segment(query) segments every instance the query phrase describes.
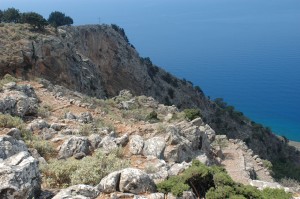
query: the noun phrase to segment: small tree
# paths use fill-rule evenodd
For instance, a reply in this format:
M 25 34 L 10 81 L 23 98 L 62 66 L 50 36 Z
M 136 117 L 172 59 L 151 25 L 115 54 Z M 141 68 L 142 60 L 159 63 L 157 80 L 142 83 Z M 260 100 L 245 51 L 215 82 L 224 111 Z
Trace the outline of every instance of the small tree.
M 47 22 L 46 19 L 43 18 L 43 16 L 37 13 L 33 12 L 29 12 L 27 13 L 23 13 L 21 19 L 22 23 L 26 23 L 30 24 L 33 28 L 39 30 L 43 30 L 45 26 L 46 24 L 47 26 Z
M 55 12 L 52 12 L 49 16 L 48 20 L 49 24 L 53 25 L 55 27 L 66 25 L 70 25 L 73 24 L 73 19 L 71 17 L 67 16 L 66 17 L 64 13 L 57 11 L 53 11 Z
M 189 120 L 190 121 L 191 121 L 199 117 L 202 117 L 201 113 L 199 109 L 185 109 L 184 111 L 185 115 L 185 118 Z
M 21 17 L 20 14 L 19 10 L 18 10 L 14 8 L 8 8 L 8 9 L 3 11 L 2 21 L 8 23 L 12 23 L 10 22 L 17 23 L 19 22 Z
M 67 16 L 66 16 L 64 20 L 64 25 L 69 25 L 73 24 L 73 19 L 71 17 Z
M 3 11 L 1 9 L 0 11 L 0 24 L 2 21 L 3 15 Z

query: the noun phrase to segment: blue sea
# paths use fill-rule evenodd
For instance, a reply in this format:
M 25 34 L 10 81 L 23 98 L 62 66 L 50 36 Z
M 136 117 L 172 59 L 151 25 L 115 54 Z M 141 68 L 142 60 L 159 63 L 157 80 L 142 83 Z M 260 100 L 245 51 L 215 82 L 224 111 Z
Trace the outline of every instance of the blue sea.
M 136 16 L 123 21 L 116 22 L 125 28 L 131 42 L 135 45 L 141 56 L 150 57 L 153 63 L 164 68 L 179 77 L 191 80 L 195 85 L 199 85 L 207 95 L 213 99 L 219 97 L 223 98 L 227 103 L 234 106 L 251 119 L 271 128 L 276 134 L 283 135 L 292 140 L 300 141 L 300 1 L 290 0 L 280 1 L 274 0 L 270 1 L 258 0 L 247 1 L 243 0 L 215 0 L 185 1 L 173 1 L 150 2 L 143 10 L 136 11 Z
M 205 93 L 213 99 L 219 97 L 223 98 L 227 103 L 234 106 L 248 117 L 257 122 L 269 127 L 277 134 L 283 135 L 292 140 L 300 141 L 300 0 L 162 0 L 94 0 L 78 1 L 66 0 L 62 3 L 54 3 L 49 0 L 39 2 L 31 0 L 26 4 L 21 1 L 15 1 L 3 0 L 2 7 L 16 7 L 23 11 L 36 11 L 41 13 L 46 17 L 54 10 L 64 11 L 68 15 L 72 16 L 76 25 L 102 23 L 114 23 L 124 28 L 129 40 L 143 57 L 150 57 L 152 62 L 181 78 L 187 79 L 200 86 Z

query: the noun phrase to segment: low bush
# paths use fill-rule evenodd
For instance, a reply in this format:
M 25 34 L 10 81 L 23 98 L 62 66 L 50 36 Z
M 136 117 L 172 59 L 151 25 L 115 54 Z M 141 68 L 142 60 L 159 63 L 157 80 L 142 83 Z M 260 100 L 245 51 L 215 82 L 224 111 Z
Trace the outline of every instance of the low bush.
M 157 118 L 157 113 L 154 111 L 150 112 L 146 117 L 146 121 L 149 121 L 150 123 L 154 123 L 159 121 L 158 116 Z
M 84 124 L 80 127 L 79 131 L 79 135 L 86 136 L 88 136 L 94 133 L 94 129 L 93 124 Z
M 268 169 L 271 170 L 273 165 L 272 164 L 270 161 L 266 160 L 262 160 L 263 166 Z
M 23 125 L 23 120 L 21 118 L 12 116 L 8 114 L 1 114 L 0 112 L 0 128 L 21 128 Z
M 18 82 L 19 80 L 18 79 L 14 77 L 9 74 L 6 74 L 0 81 L 0 91 L 2 89 L 3 85 L 8 83 L 11 82 Z
M 201 114 L 199 109 L 186 109 L 184 110 L 185 116 L 185 118 L 189 120 L 190 121 L 195 119 L 196 118 L 201 117 Z
M 47 118 L 51 115 L 51 111 L 54 109 L 49 105 L 43 105 L 39 107 L 38 106 L 38 110 L 37 115 L 43 118 Z
M 223 168 L 215 166 L 208 167 L 198 161 L 194 160 L 191 166 L 178 176 L 174 176 L 158 184 L 157 183 L 158 191 L 165 193 L 171 192 L 174 196 L 181 196 L 183 193 L 183 191 L 192 190 L 196 194 L 198 198 L 215 199 L 223 199 L 227 198 L 240 199 L 282 199 L 287 199 L 291 198 L 291 194 L 287 193 L 283 190 L 279 189 L 265 189 L 261 191 L 256 188 L 251 186 L 247 186 L 234 182 L 226 172 Z
M 42 139 L 37 136 L 33 135 L 29 136 L 31 137 L 27 137 L 27 139 L 24 139 L 27 146 L 31 148 L 33 148 L 37 150 L 39 154 L 47 160 L 48 160 L 53 157 L 55 157 L 57 153 L 53 145 L 47 141 Z
M 299 182 L 296 180 L 289 178 L 283 178 L 280 180 L 280 184 L 285 187 L 297 187 L 299 186 Z
M 113 152 L 108 155 L 104 155 L 99 149 L 93 156 L 88 156 L 80 160 L 77 160 L 73 158 L 70 158 L 66 160 L 50 160 L 47 165 L 41 165 L 41 171 L 43 175 L 43 180 L 48 187 L 55 188 L 67 187 L 67 186 L 79 184 L 84 184 L 95 185 L 99 183 L 101 179 L 107 175 L 112 172 L 129 166 L 129 162 L 125 160 L 120 159 L 117 154 Z

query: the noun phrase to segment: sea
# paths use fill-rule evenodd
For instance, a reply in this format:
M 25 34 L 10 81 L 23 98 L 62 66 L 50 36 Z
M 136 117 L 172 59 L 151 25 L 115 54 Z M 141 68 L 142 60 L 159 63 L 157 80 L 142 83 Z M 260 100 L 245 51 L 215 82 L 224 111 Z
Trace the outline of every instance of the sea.
M 25 4 L 21 1 L 1 0 L 1 7 L 16 7 L 24 11 L 33 11 L 41 12 L 46 18 L 52 10 L 60 10 L 73 17 L 75 25 L 88 24 L 108 24 L 113 23 L 118 25 L 124 29 L 130 41 L 135 47 L 142 57 L 150 57 L 153 63 L 163 68 L 178 77 L 187 79 L 199 86 L 211 99 L 222 98 L 252 120 L 271 128 L 274 133 L 286 136 L 289 140 L 300 141 L 300 0 L 294 0 L 142 0 L 96 0 L 76 1 L 68 0 L 56 4 L 51 0 L 40 1 L 28 0 L 29 3 Z
M 165 69 L 178 77 L 192 81 L 195 85 L 199 85 L 206 95 L 212 99 L 217 98 L 223 98 L 226 102 L 245 114 L 250 119 L 271 128 L 274 133 L 284 136 L 293 141 L 300 141 L 300 1 L 292 0 L 213 0 L 179 1 L 174 0 L 170 1 L 160 1 L 146 4 L 142 10 L 132 11 L 136 16 L 132 16 L 127 20 L 120 20 L 118 24 L 124 28 L 131 42 L 143 57 L 150 57 L 153 63 Z

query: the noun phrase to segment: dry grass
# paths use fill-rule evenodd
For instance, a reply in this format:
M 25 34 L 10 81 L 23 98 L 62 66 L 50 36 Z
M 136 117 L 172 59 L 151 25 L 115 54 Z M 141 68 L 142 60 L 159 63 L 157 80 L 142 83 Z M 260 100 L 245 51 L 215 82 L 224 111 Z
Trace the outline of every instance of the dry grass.
M 37 40 L 46 34 L 51 35 L 55 34 L 55 29 L 52 27 L 46 27 L 45 31 L 43 32 L 36 32 L 31 30 L 31 26 L 27 24 L 2 23 L 1 22 L 0 29 L 0 63 L 18 63 L 23 61 L 21 51 L 24 47 L 25 46 L 26 47 L 30 46 L 31 42 Z

